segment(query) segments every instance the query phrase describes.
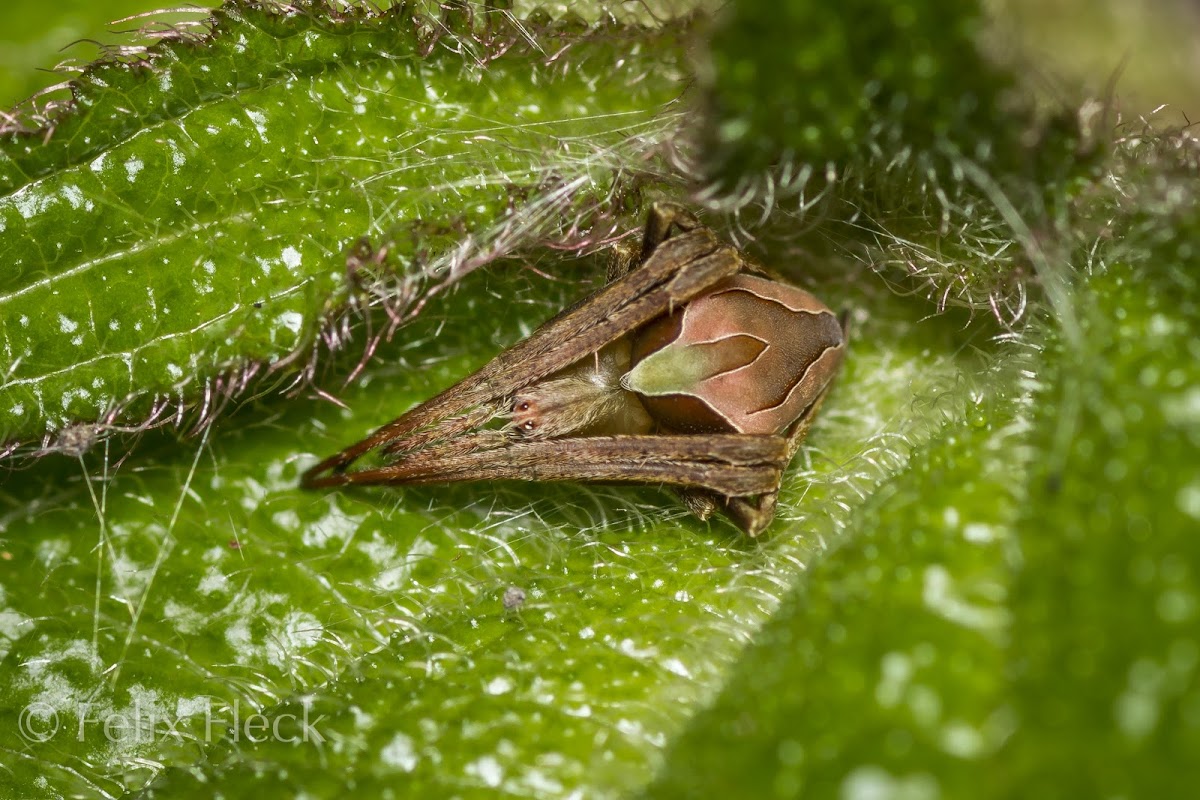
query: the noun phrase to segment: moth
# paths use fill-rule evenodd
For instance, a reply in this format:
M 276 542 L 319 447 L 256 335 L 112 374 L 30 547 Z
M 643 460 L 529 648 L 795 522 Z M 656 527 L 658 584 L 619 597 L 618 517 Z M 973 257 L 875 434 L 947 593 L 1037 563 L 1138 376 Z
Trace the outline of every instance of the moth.
M 616 482 L 674 487 L 689 511 L 705 521 L 718 510 L 748 535 L 757 536 L 773 520 L 782 474 L 803 441 L 844 359 L 846 322 L 808 292 L 768 277 L 680 206 L 658 204 L 649 213 L 639 249 L 618 249 L 604 287 L 562 312 L 466 378 L 308 470 L 301 480 L 306 489 L 371 484 L 412 484 L 504 480 Z

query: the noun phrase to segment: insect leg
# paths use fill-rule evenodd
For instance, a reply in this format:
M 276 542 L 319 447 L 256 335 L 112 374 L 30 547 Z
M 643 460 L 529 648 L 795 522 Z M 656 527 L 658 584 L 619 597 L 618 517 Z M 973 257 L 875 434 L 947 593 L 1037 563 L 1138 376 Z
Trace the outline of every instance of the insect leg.
M 687 232 L 700 228 L 700 222 L 693 214 L 677 204 L 665 202 L 654 203 L 648 216 L 643 235 L 640 262 L 645 262 L 661 244 L 672 236 L 676 231 Z
M 777 503 L 778 489 L 753 497 L 730 497 L 722 510 L 736 525 L 751 537 L 755 537 L 765 529 L 774 518 Z

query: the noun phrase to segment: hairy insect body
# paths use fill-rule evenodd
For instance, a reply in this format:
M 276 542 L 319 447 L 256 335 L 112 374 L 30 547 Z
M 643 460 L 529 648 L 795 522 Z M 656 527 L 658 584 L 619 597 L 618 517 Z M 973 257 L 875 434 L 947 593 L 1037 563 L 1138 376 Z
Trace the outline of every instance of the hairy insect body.
M 630 359 L 630 345 L 628 341 L 620 340 L 555 376 L 524 389 L 513 398 L 510 426 L 522 435 L 539 439 L 585 435 L 646 434 L 652 430 L 654 423 L 636 396 L 622 388 L 621 380 L 628 370 Z

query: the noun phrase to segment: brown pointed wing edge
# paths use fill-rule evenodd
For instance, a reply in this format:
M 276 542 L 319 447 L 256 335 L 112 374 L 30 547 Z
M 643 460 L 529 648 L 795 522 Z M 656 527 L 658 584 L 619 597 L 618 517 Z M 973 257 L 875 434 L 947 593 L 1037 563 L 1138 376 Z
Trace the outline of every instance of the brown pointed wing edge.
M 325 475 L 309 482 L 312 487 L 385 484 L 420 484 L 502 480 L 615 482 L 701 488 L 728 497 L 753 496 L 777 491 L 788 457 L 788 441 L 784 436 L 735 434 L 700 435 L 581 437 L 534 441 L 508 441 L 500 444 L 488 431 L 429 446 L 406 455 L 393 464 L 376 469 Z
M 673 237 L 660 244 L 643 264 L 545 323 L 528 337 L 502 352 L 478 371 L 378 429 L 375 433 L 308 469 L 300 480 L 307 489 L 350 482 L 329 479 L 345 475 L 346 467 L 366 453 L 382 446 L 400 454 L 410 454 L 431 444 L 461 436 L 485 422 L 498 411 L 497 403 L 523 388 L 574 363 L 651 320 L 683 304 L 741 268 L 742 261 L 736 250 L 719 242 L 709 229 L 699 228 Z

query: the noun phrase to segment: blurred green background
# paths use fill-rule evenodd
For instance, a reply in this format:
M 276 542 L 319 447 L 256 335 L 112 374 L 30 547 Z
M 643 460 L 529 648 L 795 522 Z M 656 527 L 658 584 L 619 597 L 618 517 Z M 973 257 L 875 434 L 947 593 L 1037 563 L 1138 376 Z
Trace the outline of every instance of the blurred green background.
M 60 0 L 50 3 L 41 3 L 30 0 L 12 0 L 0 5 L 0 107 L 8 108 L 37 92 L 61 82 L 70 76 L 53 71 L 55 66 L 64 62 L 85 64 L 101 53 L 98 44 L 111 46 L 129 43 L 142 23 L 136 19 L 110 24 L 143 13 L 171 7 L 172 3 L 153 0 Z M 200 17 L 201 5 L 177 17 L 195 19 Z
M 1125 105 L 1145 114 L 1163 102 L 1184 110 L 1200 110 L 1200 48 L 1193 46 L 1200 31 L 1200 5 L 1179 0 L 996 0 L 989 4 L 998 26 L 990 43 L 996 49 L 1019 55 L 1033 79 L 1051 96 L 1062 91 L 1066 81 L 1102 86 L 1118 76 Z M 175 7 L 172 3 L 153 0 L 58 0 L 52 3 L 14 0 L 0 4 L 0 107 L 7 108 L 66 77 L 52 70 L 62 62 L 85 64 L 100 52 L 97 44 L 120 45 L 134 39 L 142 21 L 128 17 Z M 201 19 L 204 5 L 182 5 L 177 19 Z M 158 13 L 155 20 L 170 19 L 171 14 Z M 571 4 L 547 3 L 539 5 L 555 7 Z

